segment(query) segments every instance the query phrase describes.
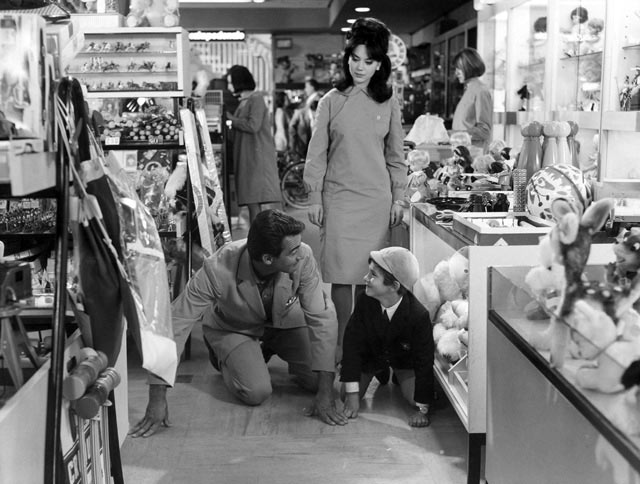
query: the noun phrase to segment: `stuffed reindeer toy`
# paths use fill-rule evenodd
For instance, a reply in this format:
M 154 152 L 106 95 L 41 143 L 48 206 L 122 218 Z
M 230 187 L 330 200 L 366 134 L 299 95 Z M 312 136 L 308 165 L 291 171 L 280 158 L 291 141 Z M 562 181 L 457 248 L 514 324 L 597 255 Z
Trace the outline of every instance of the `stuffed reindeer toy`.
M 549 240 L 541 247 L 550 247 L 554 263 L 560 263 L 564 268 L 564 286 L 561 290 L 560 300 L 556 309 L 553 313 L 549 328 L 542 333 L 533 335 L 531 343 L 539 349 L 550 350 L 551 354 L 550 360 L 552 365 L 559 368 L 563 366 L 565 353 L 569 337 L 569 326 L 561 321 L 569 321 L 574 309 L 575 301 L 584 298 L 589 286 L 583 284 L 585 267 L 589 257 L 593 234 L 602 227 L 613 207 L 613 201 L 609 199 L 603 199 L 591 204 L 583 214 L 568 200 L 561 198 L 557 198 L 552 203 L 551 209 L 557 223 L 547 236 Z

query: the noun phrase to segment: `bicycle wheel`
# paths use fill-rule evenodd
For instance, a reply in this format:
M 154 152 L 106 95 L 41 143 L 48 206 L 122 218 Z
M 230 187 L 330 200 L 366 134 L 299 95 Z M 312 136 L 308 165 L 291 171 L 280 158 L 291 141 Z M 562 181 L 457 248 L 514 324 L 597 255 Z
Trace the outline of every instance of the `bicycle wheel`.
M 295 208 L 304 208 L 309 206 L 309 198 L 303 183 L 304 162 L 298 162 L 288 167 L 283 173 L 280 186 L 283 197 L 284 203 Z

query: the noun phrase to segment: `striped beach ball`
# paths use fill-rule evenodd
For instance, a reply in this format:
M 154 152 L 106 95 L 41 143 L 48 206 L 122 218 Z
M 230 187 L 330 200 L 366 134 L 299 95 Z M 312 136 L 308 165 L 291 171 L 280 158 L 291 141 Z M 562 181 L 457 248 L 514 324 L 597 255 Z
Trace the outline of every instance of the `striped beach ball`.
M 546 167 L 536 172 L 529 181 L 526 188 L 527 209 L 530 214 L 546 220 L 554 220 L 550 207 L 553 200 L 560 197 L 568 200 L 584 211 L 591 202 L 590 186 L 586 183 L 581 170 L 569 164 L 554 164 Z

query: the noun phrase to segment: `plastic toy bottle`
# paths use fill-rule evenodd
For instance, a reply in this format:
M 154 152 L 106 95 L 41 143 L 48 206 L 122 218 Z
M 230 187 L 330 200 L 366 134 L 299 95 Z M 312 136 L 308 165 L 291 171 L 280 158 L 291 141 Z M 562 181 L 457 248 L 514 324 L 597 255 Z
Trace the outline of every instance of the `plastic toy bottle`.
M 568 141 L 568 137 L 571 132 L 571 127 L 568 122 L 562 121 L 557 123 L 557 129 L 556 136 L 558 148 L 557 163 L 562 164 L 571 164 L 571 154 L 569 148 Z
M 558 144 L 557 139 L 560 129 L 559 122 L 555 121 L 545 122 L 543 126 L 543 134 L 545 138 L 542 162 L 542 168 L 550 166 L 558 163 Z
M 536 120 L 522 126 L 521 133 L 524 138 L 521 150 L 513 170 L 512 175 L 514 194 L 514 212 L 524 212 L 526 208 L 526 186 L 529 179 L 541 168 L 542 152 L 542 148 L 540 142 L 540 137 L 542 133 L 542 125 Z

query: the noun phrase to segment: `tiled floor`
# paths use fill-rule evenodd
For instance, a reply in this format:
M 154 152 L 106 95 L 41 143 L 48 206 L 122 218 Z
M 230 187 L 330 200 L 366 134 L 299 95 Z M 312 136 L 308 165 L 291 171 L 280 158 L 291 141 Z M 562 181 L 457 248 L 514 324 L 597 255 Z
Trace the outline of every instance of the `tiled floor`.
M 344 484 L 411 484 L 425 483 L 456 484 L 466 482 L 466 455 L 467 433 L 444 396 L 438 401 L 431 426 L 424 429 L 411 429 L 406 422 L 408 409 L 396 385 L 370 386 L 360 416 L 343 427 L 331 427 L 314 418 L 304 416 L 303 411 L 313 397 L 291 382 L 284 363 L 275 356 L 269 365 L 275 393 L 262 405 L 254 408 L 242 405 L 227 392 L 219 373 L 210 366 L 200 332 L 197 328 L 193 335 L 191 359 L 180 364 L 177 384 L 167 393 L 172 426 L 147 439 L 126 439 L 122 451 L 125 482 L 140 484 L 196 483 L 317 484 L 333 483 Z M 144 413 L 147 400 L 146 380 L 136 355 L 130 351 L 129 389 L 130 423 L 138 421 Z M 317 247 L 317 232 L 309 227 L 304 237 L 313 248 Z M 234 229 L 234 238 L 238 238 L 247 225 L 241 220 Z

